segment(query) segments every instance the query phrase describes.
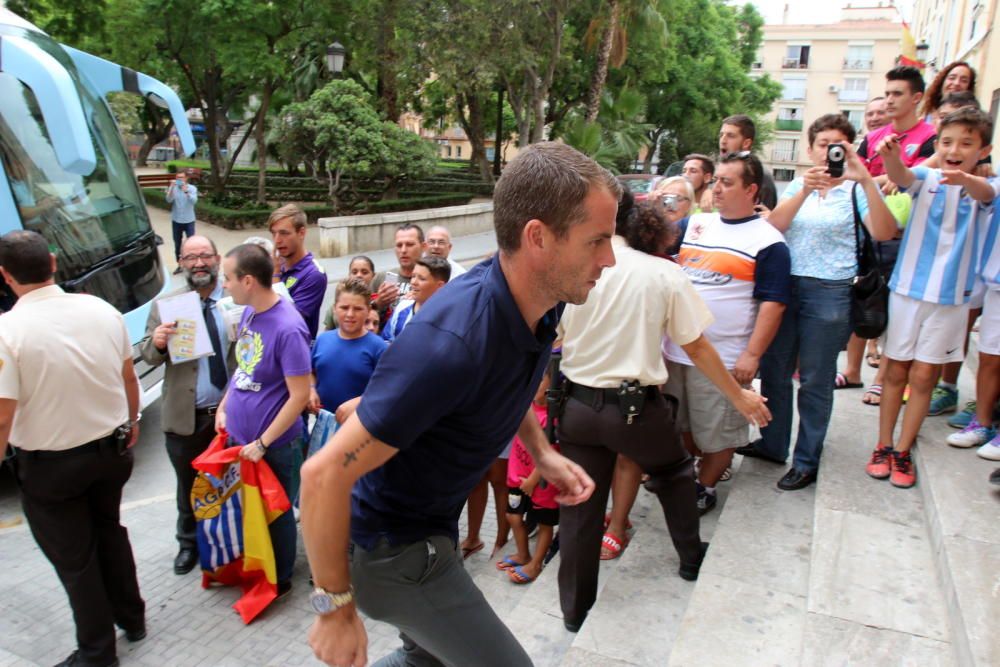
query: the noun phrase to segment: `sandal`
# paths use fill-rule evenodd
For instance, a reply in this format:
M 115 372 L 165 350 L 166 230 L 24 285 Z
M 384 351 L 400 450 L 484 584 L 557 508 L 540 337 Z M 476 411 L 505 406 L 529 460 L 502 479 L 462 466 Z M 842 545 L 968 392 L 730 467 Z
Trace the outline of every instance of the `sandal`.
M 512 556 L 510 557 L 506 557 L 502 560 L 497 562 L 495 565 L 498 570 L 509 570 L 516 567 L 522 566 L 525 564 L 515 561 Z
M 718 482 L 722 482 L 729 481 L 732 477 L 732 470 L 731 466 L 727 466 L 727 467 L 720 477 Z
M 849 389 L 860 388 L 864 386 L 862 382 L 850 382 L 845 374 L 841 372 L 836 372 L 835 378 L 834 389 Z
M 523 571 L 522 566 L 517 566 L 508 570 L 508 575 L 511 581 L 516 584 L 528 584 L 533 582 L 536 578 L 528 575 Z
M 882 355 L 877 352 L 871 352 L 866 355 L 866 360 L 868 365 L 873 368 L 879 368 Z
M 484 548 L 484 544 L 481 540 L 477 545 L 470 547 L 463 547 L 461 548 L 463 560 L 467 559 L 471 556 Z
M 862 402 L 868 405 L 879 406 L 882 392 L 882 385 L 876 384 L 871 384 L 862 398 Z
M 612 560 L 620 557 L 624 549 L 628 543 L 628 539 L 620 539 L 612 533 L 606 532 L 602 539 L 600 558 L 602 560 Z

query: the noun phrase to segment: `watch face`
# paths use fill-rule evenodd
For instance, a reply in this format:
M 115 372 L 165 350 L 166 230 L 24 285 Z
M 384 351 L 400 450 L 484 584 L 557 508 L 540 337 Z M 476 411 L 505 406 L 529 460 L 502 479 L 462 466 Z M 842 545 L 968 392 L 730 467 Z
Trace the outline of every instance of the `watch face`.
M 326 614 L 333 610 L 333 603 L 328 594 L 322 593 L 313 593 L 310 597 L 310 602 L 315 612 L 319 614 Z

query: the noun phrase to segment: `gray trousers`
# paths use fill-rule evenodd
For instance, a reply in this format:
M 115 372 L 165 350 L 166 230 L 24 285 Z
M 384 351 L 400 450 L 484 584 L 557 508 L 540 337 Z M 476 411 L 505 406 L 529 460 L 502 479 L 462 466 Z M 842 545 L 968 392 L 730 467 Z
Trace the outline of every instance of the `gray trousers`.
M 370 552 L 352 544 L 351 571 L 357 605 L 369 618 L 391 624 L 399 630 L 404 646 L 374 663 L 373 667 L 468 667 L 514 667 L 531 666 L 532 662 L 517 640 L 496 614 L 466 571 L 452 539 L 446 536 L 433 536 L 422 541 L 405 545 L 389 546 L 383 542 Z

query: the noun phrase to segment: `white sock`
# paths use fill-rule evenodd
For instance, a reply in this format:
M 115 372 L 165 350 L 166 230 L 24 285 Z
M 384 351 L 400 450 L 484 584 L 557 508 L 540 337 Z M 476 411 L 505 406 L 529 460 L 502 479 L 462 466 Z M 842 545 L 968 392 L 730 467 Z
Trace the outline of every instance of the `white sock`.
M 705 492 L 706 492 L 711 495 L 716 495 L 716 488 L 714 487 L 706 487 L 708 486 L 704 487 Z
M 937 384 L 941 387 L 950 390 L 957 390 L 957 384 L 953 383 L 949 383 L 942 381 Z

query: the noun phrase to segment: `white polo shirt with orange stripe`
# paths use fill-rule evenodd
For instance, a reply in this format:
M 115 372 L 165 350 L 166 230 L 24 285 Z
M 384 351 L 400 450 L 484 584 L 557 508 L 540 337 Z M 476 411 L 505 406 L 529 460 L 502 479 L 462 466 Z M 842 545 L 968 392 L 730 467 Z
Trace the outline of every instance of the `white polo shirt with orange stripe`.
M 694 214 L 690 219 L 678 257 L 678 262 L 714 316 L 714 323 L 705 330 L 704 335 L 714 345 L 726 367 L 732 369 L 746 347 L 755 326 L 759 302 L 764 301 L 789 302 L 791 292 L 790 255 L 782 234 L 765 220 L 757 216 L 736 220 L 725 220 L 717 213 Z M 693 364 L 681 347 L 672 341 L 667 341 L 663 347 L 668 360 L 688 365 Z

